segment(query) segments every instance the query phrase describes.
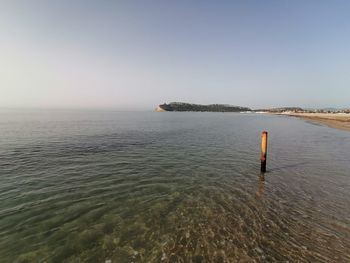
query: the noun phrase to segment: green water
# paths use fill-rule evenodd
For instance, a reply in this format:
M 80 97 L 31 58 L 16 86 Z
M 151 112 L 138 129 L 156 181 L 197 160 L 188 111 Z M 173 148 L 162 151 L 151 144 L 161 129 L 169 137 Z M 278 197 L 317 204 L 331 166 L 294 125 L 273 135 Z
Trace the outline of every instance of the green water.
M 350 262 L 350 133 L 308 123 L 298 119 L 257 114 L 217 113 L 178 113 L 79 111 L 17 111 L 9 110 L 0 112 L 0 262 Z M 259 143 L 261 130 L 269 130 L 268 172 L 263 178 L 259 173 Z

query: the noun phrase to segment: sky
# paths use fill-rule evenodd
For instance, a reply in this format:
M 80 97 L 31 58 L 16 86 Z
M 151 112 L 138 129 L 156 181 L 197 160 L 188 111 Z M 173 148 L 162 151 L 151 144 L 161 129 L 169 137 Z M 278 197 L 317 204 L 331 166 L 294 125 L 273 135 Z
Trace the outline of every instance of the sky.
M 221 103 L 259 108 L 287 106 L 316 107 L 350 107 L 350 1 L 296 0 L 254 1 L 250 0 L 234 1 L 179 0 L 139 1 L 128 0 L 124 1 L 34 0 L 30 1 L 2 0 L 0 4 L 0 107 L 43 108 L 91 108 L 133 110 L 152 110 L 160 103 L 178 101 L 204 104 Z

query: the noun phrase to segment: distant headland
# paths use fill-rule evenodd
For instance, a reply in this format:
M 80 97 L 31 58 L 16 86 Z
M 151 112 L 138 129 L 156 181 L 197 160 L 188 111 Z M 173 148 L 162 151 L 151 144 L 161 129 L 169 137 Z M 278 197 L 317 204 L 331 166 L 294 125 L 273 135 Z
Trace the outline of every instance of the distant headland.
M 254 112 L 279 113 L 287 113 L 285 114 L 292 113 L 350 113 L 350 109 L 338 109 L 334 108 L 316 109 L 304 109 L 300 107 L 282 107 L 274 108 L 254 109 L 248 108 L 250 107 L 235 106 L 227 104 L 213 104 L 205 105 L 189 103 L 181 102 L 172 102 L 168 103 L 160 104 L 155 110 L 159 112 L 169 111 L 186 112 L 190 111 L 197 112 Z
M 168 104 L 165 103 L 160 105 L 156 108 L 156 111 L 172 111 L 185 112 L 189 111 L 198 112 L 241 112 L 252 111 L 250 108 L 246 107 L 235 106 L 224 104 L 216 104 L 204 105 L 188 103 L 178 102 L 172 102 Z

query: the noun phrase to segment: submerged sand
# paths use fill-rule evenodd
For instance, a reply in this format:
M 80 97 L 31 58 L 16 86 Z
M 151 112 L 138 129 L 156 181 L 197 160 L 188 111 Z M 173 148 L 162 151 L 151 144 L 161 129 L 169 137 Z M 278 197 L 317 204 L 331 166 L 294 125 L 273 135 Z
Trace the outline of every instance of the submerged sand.
M 350 114 L 342 113 L 290 113 L 286 114 L 283 115 L 285 115 L 303 118 L 311 121 L 324 124 L 332 128 L 340 129 L 343 130 L 350 131 Z

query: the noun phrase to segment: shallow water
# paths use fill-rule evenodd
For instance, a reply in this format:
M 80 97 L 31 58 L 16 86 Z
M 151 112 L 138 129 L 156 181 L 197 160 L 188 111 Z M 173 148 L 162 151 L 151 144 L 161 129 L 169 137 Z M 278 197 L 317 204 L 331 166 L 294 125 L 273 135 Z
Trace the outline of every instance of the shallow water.
M 0 262 L 106 262 L 208 262 L 350 262 L 350 133 L 329 128 L 289 117 L 254 114 L 219 113 L 177 113 L 82 111 L 27 111 L 1 110 L 0 116 Z M 259 173 L 260 131 L 269 130 L 268 172 L 263 178 Z

